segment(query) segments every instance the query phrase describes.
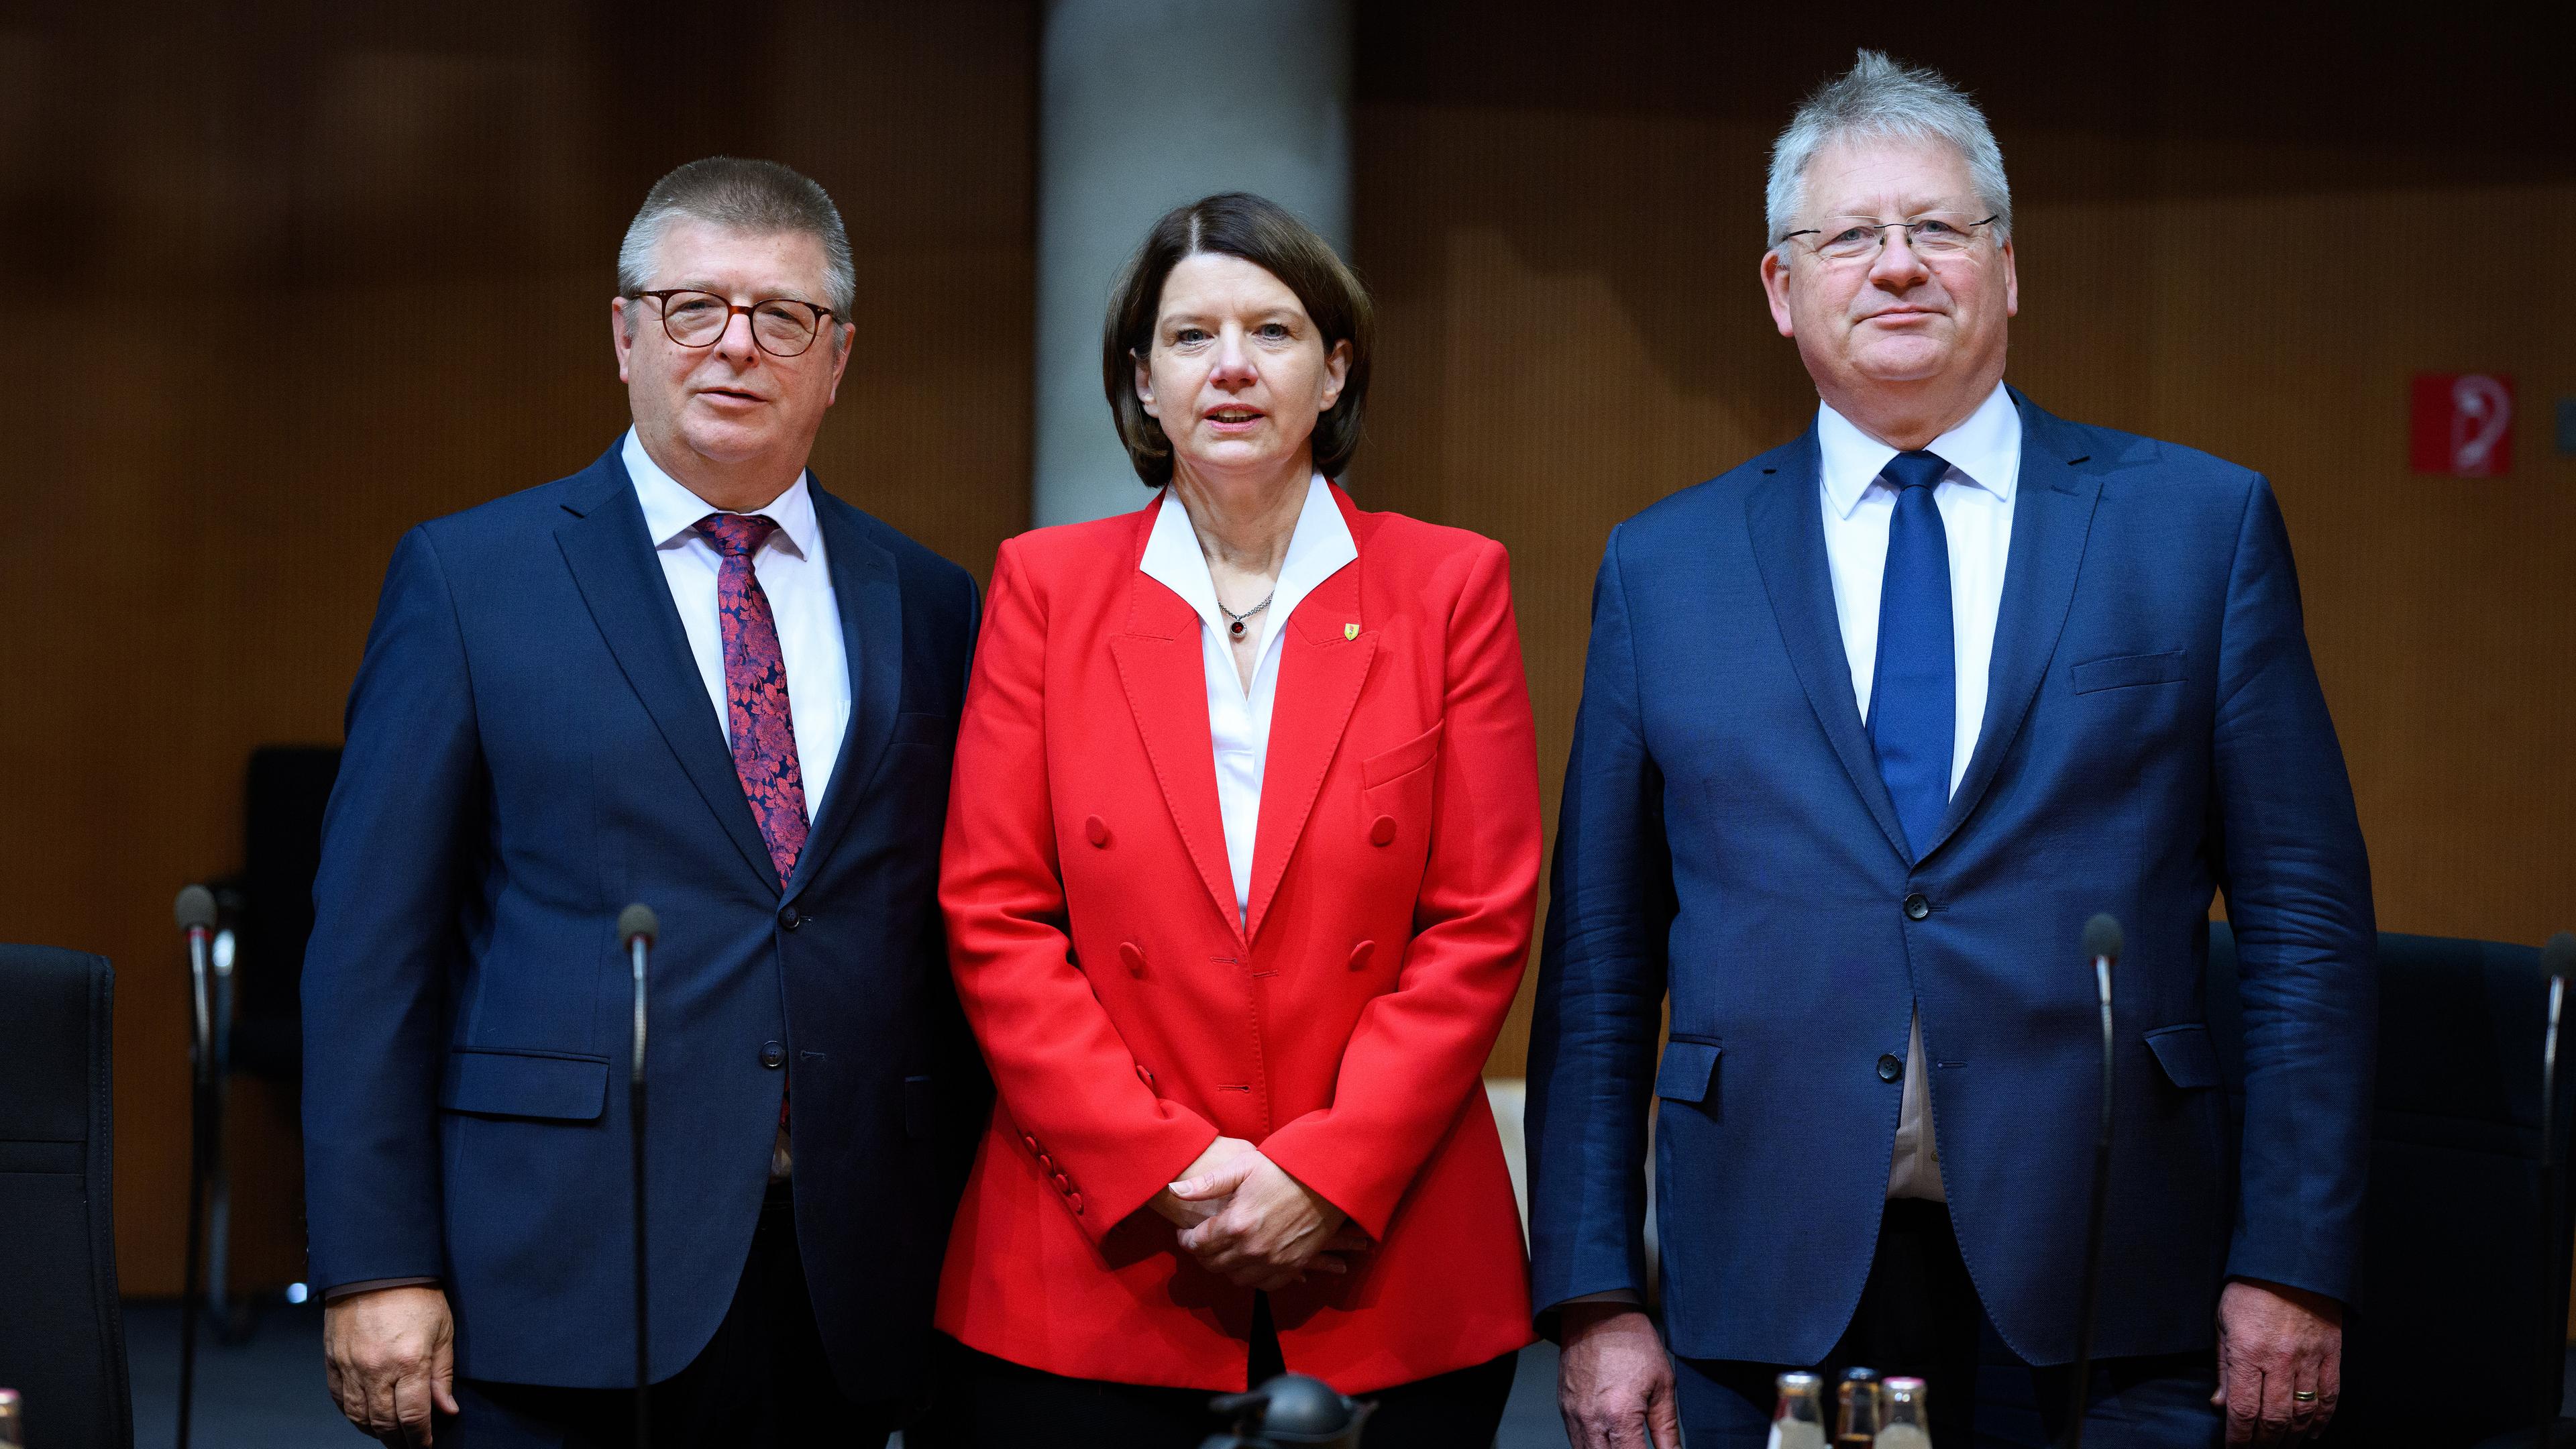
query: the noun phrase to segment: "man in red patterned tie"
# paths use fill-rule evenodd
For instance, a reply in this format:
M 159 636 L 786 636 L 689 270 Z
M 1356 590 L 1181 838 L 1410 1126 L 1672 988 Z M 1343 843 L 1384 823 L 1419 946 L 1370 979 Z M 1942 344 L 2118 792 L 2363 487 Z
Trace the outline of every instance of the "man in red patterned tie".
M 582 473 L 416 529 L 398 546 L 350 706 L 348 746 L 328 822 L 305 985 L 308 1214 L 331 1389 L 354 1424 L 389 1443 L 562 1447 L 629 1443 L 633 1324 L 625 1094 L 607 1089 L 629 1046 L 618 910 L 635 899 L 656 907 L 647 1153 L 653 1439 L 659 1446 L 878 1443 L 920 1404 L 935 1268 L 988 1090 L 952 998 L 932 893 L 956 717 L 978 610 L 969 576 L 819 487 L 805 463 L 850 357 L 855 272 L 840 215 L 819 185 L 775 163 L 709 158 L 657 183 L 622 245 L 611 333 L 634 427 Z

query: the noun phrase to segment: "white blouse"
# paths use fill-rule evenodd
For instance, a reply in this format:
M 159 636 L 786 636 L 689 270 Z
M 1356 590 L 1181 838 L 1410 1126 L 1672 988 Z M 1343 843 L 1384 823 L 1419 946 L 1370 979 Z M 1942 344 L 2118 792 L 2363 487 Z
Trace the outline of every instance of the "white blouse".
M 1138 567 L 1190 605 L 1202 619 L 1203 659 L 1213 761 L 1230 869 L 1240 917 L 1248 914 L 1261 793 L 1279 668 L 1280 636 L 1286 619 L 1311 591 L 1357 558 L 1356 545 L 1326 480 L 1316 473 L 1294 529 L 1269 608 L 1246 623 L 1257 641 L 1257 666 L 1249 689 L 1243 688 L 1228 643 L 1227 622 L 1219 612 L 1212 573 L 1183 506 L 1168 490 Z

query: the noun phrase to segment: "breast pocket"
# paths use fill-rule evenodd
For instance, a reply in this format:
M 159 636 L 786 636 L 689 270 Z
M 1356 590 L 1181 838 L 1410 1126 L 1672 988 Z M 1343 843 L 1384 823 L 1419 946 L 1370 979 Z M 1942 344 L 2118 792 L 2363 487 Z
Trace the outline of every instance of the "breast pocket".
M 1370 846 L 1418 862 L 1427 852 L 1437 766 L 1445 725 L 1443 720 L 1414 738 L 1361 761 L 1361 825 Z

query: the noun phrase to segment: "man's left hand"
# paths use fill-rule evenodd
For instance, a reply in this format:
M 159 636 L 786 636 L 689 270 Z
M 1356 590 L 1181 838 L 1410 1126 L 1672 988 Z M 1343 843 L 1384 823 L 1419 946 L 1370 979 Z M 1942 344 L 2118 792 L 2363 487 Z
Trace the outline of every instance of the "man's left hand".
M 2330 1297 L 2287 1285 L 2233 1278 L 2224 1288 L 2219 1309 L 2218 1388 L 2211 1401 L 2226 1411 L 2228 1444 L 2293 1445 L 2322 1432 L 2333 1417 L 2339 1397 L 2342 1305 Z
M 1184 1200 L 1227 1199 L 1217 1215 L 1179 1233 L 1180 1245 L 1204 1266 L 1239 1286 L 1273 1291 L 1301 1280 L 1308 1271 L 1348 1272 L 1347 1256 L 1369 1246 L 1364 1235 L 1346 1229 L 1347 1215 L 1296 1180 L 1257 1150 L 1242 1152 L 1202 1177 L 1173 1184 L 1170 1190 Z

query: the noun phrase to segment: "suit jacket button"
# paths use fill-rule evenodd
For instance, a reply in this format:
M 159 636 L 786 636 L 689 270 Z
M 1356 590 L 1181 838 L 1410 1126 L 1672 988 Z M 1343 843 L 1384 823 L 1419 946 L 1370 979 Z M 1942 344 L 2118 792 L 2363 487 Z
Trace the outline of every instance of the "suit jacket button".
M 1908 919 L 1919 922 L 1927 918 L 1931 910 L 1928 900 L 1918 892 L 1907 896 L 1903 903 L 1903 910 Z
M 1023 1141 L 1028 1150 L 1033 1154 L 1038 1153 L 1040 1149 L 1038 1141 L 1031 1135 L 1024 1135 Z
M 1364 970 L 1373 958 L 1375 944 L 1373 940 L 1363 940 L 1354 947 L 1348 959 L 1348 968 L 1353 971 Z
M 1150 1070 L 1140 1063 L 1136 1068 L 1137 1075 L 1140 1081 L 1150 1089 L 1154 1084 L 1154 1077 Z
M 1086 818 L 1084 825 L 1085 836 L 1089 843 L 1096 848 L 1106 848 L 1110 838 L 1110 832 L 1103 819 L 1095 814 Z
M 786 1054 L 782 1043 L 773 1040 L 763 1044 L 760 1053 L 760 1059 L 764 1068 L 777 1069 L 783 1065 Z
M 1891 1054 L 1883 1054 L 1878 1060 L 1876 1066 L 1877 1075 L 1882 1082 L 1895 1083 L 1901 1080 L 1904 1072 L 1904 1062 L 1899 1058 Z
M 803 918 L 794 905 L 782 906 L 778 914 L 779 923 L 784 928 L 791 931 L 796 930 L 802 923 Z
M 1379 846 L 1385 846 L 1392 843 L 1397 833 L 1397 823 L 1391 815 L 1379 815 L 1372 823 L 1369 834 L 1372 843 Z
M 1077 1216 L 1082 1215 L 1084 1208 L 1082 1196 L 1078 1193 L 1071 1193 L 1067 1199 L 1068 1205 Z
M 1133 977 L 1142 977 L 1146 970 L 1146 958 L 1140 947 L 1132 942 L 1123 942 L 1119 949 L 1120 960 Z
M 1053 1174 L 1053 1182 L 1059 1193 L 1070 1193 L 1070 1186 L 1068 1178 L 1061 1173 Z

